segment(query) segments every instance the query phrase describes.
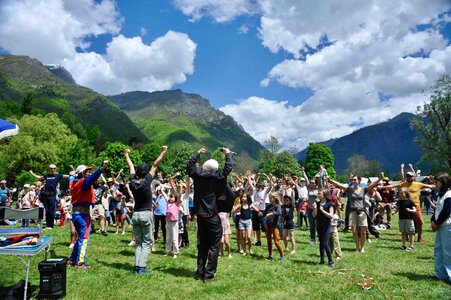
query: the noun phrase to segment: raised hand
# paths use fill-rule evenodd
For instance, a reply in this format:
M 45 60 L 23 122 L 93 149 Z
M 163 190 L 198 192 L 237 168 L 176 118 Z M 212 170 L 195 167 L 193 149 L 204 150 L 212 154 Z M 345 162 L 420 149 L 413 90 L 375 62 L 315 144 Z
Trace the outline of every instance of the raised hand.
M 206 149 L 204 148 L 200 148 L 198 151 L 199 154 L 205 154 L 206 153 Z

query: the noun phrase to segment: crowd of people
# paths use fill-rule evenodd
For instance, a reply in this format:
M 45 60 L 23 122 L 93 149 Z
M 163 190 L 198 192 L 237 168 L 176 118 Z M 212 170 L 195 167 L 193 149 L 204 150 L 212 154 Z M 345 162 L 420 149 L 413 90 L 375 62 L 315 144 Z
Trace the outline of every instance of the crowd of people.
M 2 180 L 0 187 L 0 206 L 12 206 L 18 209 L 45 208 L 45 230 L 53 230 L 56 219 L 63 228 L 68 222 L 70 230 L 70 246 L 72 252 L 67 265 L 83 269 L 92 268 L 87 262 L 87 252 L 90 233 L 98 233 L 104 235 L 126 233 L 126 222 L 133 231 L 129 246 L 136 246 L 134 274 L 147 274 L 151 272 L 147 267 L 148 258 L 158 242 L 162 242 L 166 254 L 176 259 L 184 248 L 190 248 L 190 240 L 196 240 L 198 251 L 196 278 L 209 281 L 215 277 L 219 255 L 231 258 L 234 251 L 244 256 L 253 255 L 253 247 L 260 247 L 265 236 L 268 253 L 267 260 L 273 260 L 273 243 L 282 261 L 296 254 L 295 228 L 308 230 L 310 243 L 319 245 L 319 263 L 333 267 L 336 261 L 343 257 L 339 237 L 342 232 L 351 231 L 355 244 L 355 252 L 365 253 L 365 244 L 371 241 L 371 237 L 379 239 L 382 231 L 391 229 L 392 214 L 399 213 L 400 249 L 414 252 L 415 242 L 423 243 L 423 204 L 425 215 L 432 214 L 431 225 L 436 234 L 435 247 L 435 271 L 438 278 L 449 282 L 451 277 L 451 177 L 445 173 L 426 177 L 420 182 L 411 164 L 407 172 L 401 167 L 402 181 L 394 182 L 382 173 L 377 177 L 363 178 L 349 173 L 348 182 L 341 183 L 329 178 L 325 167 L 321 165 L 317 174 L 310 179 L 302 167 L 300 177 L 287 174 L 281 178 L 268 174 L 248 171 L 244 175 L 232 172 L 233 156 L 229 149 L 224 148 L 225 164 L 221 171 L 218 162 L 212 159 L 206 161 L 199 169 L 195 166 L 206 149 L 200 148 L 187 163 L 187 176 L 163 174 L 156 171 L 168 148 L 163 146 L 161 153 L 152 165 L 141 164 L 136 167 L 129 157 L 130 150 L 126 148 L 124 155 L 128 165 L 130 176 L 121 176 L 123 169 L 116 176 L 104 177 L 104 171 L 108 169 L 109 161 L 104 161 L 101 167 L 92 172 L 95 166 L 79 165 L 66 175 L 58 174 L 55 164 L 50 165 L 47 174 L 41 176 L 29 171 L 38 180 L 33 184 L 26 184 L 20 189 L 13 191 Z M 69 190 L 60 189 L 62 179 L 68 179 Z M 30 220 L 19 220 L 22 227 L 29 227 Z M 235 234 L 236 246 L 231 244 L 231 234 Z M 12 225 L 12 220 L 4 220 L 7 224 Z

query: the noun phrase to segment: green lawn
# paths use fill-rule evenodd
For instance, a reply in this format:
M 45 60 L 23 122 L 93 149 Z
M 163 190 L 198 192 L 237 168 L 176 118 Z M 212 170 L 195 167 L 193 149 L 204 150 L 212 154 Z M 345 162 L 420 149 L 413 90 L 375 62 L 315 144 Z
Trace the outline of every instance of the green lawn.
M 366 254 L 354 253 L 354 245 L 351 233 L 340 233 L 340 239 L 344 256 L 333 269 L 318 265 L 319 259 L 318 245 L 308 243 L 308 231 L 296 229 L 297 253 L 292 256 L 288 255 L 285 262 L 279 262 L 276 250 L 274 262 L 263 259 L 268 255 L 266 246 L 254 248 L 255 255 L 244 257 L 235 251 L 232 258 L 220 258 L 216 280 L 206 284 L 194 279 L 196 264 L 195 230 L 193 225 L 190 232 L 192 248 L 184 251 L 176 260 L 169 256 L 165 257 L 161 243 L 157 243 L 157 251 L 150 256 L 148 267 L 154 271 L 148 275 L 134 275 L 132 272 L 134 264 L 134 248 L 128 246 L 131 235 L 130 229 L 126 235 L 114 235 L 114 229 L 110 226 L 110 233 L 107 237 L 96 234 L 92 235 L 88 252 L 89 263 L 95 267 L 91 270 L 77 270 L 70 267 L 67 272 L 67 299 L 188 299 L 301 299 L 451 299 L 451 289 L 449 285 L 434 279 L 433 249 L 434 233 L 430 231 L 429 218 L 425 216 L 425 244 L 416 244 L 414 253 L 400 250 L 401 238 L 396 226 L 397 216 L 395 216 L 395 225 L 391 230 L 382 231 L 381 240 L 366 245 Z M 25 270 L 17 256 L 0 256 L 0 287 L 12 286 L 25 277 Z M 44 233 L 54 237 L 50 252 L 51 257 L 66 257 L 70 255 L 69 242 L 69 227 L 65 227 Z M 30 278 L 34 297 L 39 292 L 39 272 L 36 264 L 44 258 L 43 254 L 33 258 Z M 364 290 L 356 282 L 364 283 L 362 274 L 373 278 L 370 290 Z M 349 275 L 354 281 L 336 271 L 342 269 L 343 273 Z M 235 238 L 231 243 L 236 250 Z

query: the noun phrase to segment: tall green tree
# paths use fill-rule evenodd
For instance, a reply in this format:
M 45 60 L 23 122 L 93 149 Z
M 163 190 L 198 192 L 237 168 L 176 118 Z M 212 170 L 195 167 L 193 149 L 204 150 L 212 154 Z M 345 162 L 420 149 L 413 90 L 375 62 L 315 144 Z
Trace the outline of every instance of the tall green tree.
M 346 169 L 346 173 L 352 173 L 364 177 L 377 176 L 381 173 L 382 165 L 379 161 L 373 160 L 368 160 L 362 155 L 357 154 L 353 154 L 352 156 L 347 159 L 348 169 Z
M 320 168 L 321 163 L 327 169 L 328 174 L 331 178 L 335 178 L 336 172 L 334 168 L 334 156 L 331 150 L 327 145 L 312 143 L 310 143 L 306 154 L 305 164 L 304 166 L 307 174 L 311 179 L 316 175 Z
M 275 155 L 274 162 L 274 164 L 272 170 L 270 170 L 270 173 L 277 177 L 282 177 L 285 175 L 293 174 L 292 175 L 300 176 L 300 167 L 296 159 L 293 155 L 293 154 L 288 151 L 283 151 Z
M 417 108 L 417 118 L 412 119 L 411 123 L 420 135 L 416 140 L 425 151 L 425 156 L 432 161 L 436 161 L 443 162 L 440 169 L 444 168 L 451 172 L 451 75 L 442 75 L 436 82 L 434 86 L 434 90 L 431 96 L 431 102 Z
M 126 162 L 124 154 L 124 150 L 130 147 L 120 142 L 114 142 L 109 144 L 108 144 L 107 148 L 99 154 L 96 165 L 101 166 L 102 161 L 106 160 L 110 161 L 109 171 L 115 175 L 117 175 L 122 168 L 123 170 L 123 175 L 128 176 L 129 174 L 129 168 Z M 141 163 L 142 159 L 140 154 L 136 150 L 131 149 L 130 157 L 136 168 L 136 166 Z
M 18 119 L 11 119 L 11 121 L 19 125 L 20 131 L 18 135 L 10 137 L 5 141 L 0 142 L 0 169 L 9 175 L 13 177 L 23 171 L 27 171 L 32 169 L 39 173 L 45 172 L 51 163 L 65 163 L 62 159 L 67 152 L 78 142 L 77 138 L 61 120 L 53 112 L 44 116 L 36 115 L 25 115 Z
M 32 100 L 33 102 L 32 94 L 30 93 L 28 93 L 24 98 L 22 101 L 21 110 L 22 113 L 25 114 L 31 114 L 32 110 Z
M 195 151 L 194 147 L 190 143 L 186 142 L 182 142 L 174 147 L 173 149 L 169 149 L 170 161 L 172 175 L 173 174 L 180 172 L 183 177 L 187 175 L 187 163 L 191 158 Z M 161 153 L 161 148 L 160 151 Z

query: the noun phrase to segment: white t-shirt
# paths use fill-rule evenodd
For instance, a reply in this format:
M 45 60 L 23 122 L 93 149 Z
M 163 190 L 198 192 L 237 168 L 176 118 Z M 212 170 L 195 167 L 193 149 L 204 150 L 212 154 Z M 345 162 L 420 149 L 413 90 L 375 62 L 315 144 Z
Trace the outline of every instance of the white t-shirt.
M 269 187 L 265 188 L 261 191 L 258 191 L 257 188 L 254 188 L 253 191 L 253 198 L 252 196 L 253 205 L 259 209 L 263 211 L 265 209 L 266 205 L 266 198 L 270 198 L 268 196 L 268 191 Z
M 330 232 L 332 233 L 333 232 L 338 232 L 338 228 L 337 228 L 339 217 L 337 214 L 334 214 L 331 220 Z
M 188 193 L 184 193 L 181 198 L 181 200 L 183 208 L 183 213 L 185 216 L 189 215 L 189 208 L 190 194 Z

